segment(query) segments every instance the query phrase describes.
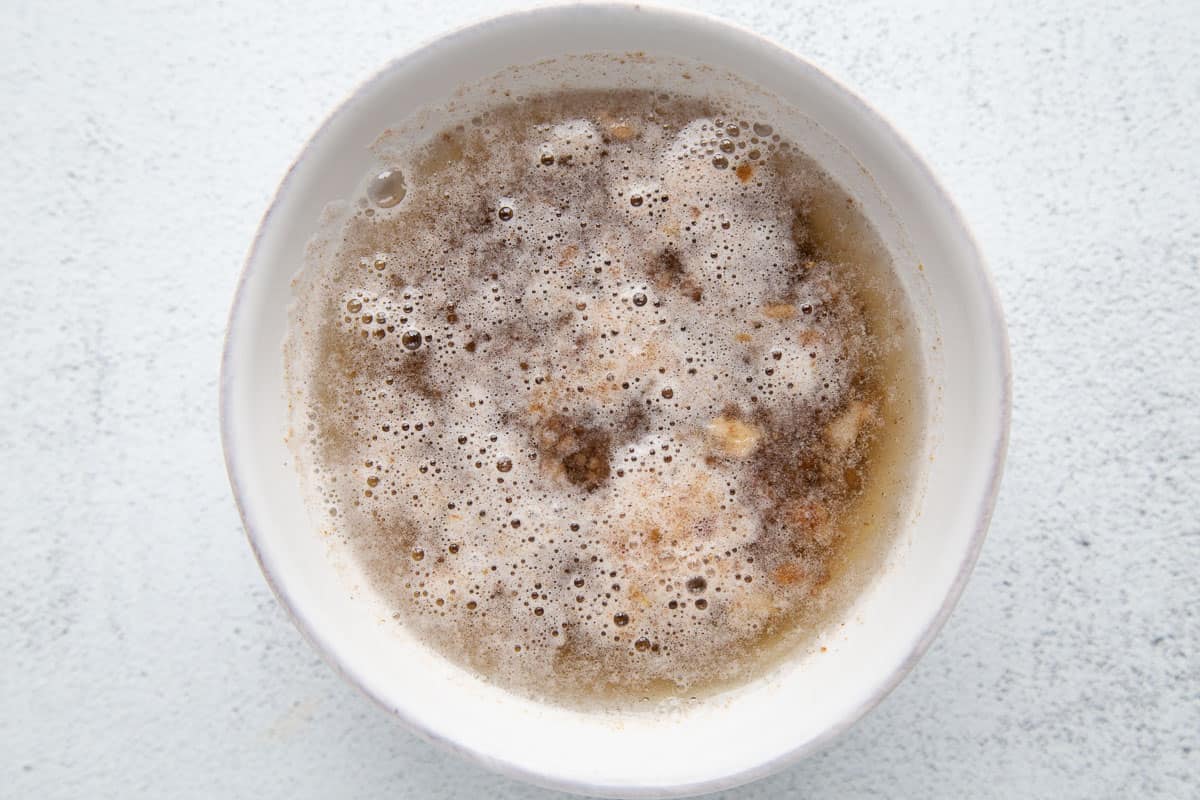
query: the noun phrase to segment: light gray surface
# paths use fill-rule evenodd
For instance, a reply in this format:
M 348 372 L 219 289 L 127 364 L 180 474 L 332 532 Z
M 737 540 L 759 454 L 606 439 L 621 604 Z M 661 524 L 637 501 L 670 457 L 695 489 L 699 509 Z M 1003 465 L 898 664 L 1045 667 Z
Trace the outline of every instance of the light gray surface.
M 8 0 L 0 6 L 0 471 L 3 532 L 0 688 L 0 796 L 548 798 L 553 794 L 494 777 L 414 738 L 336 677 L 306 645 L 271 596 L 247 548 L 225 478 L 217 434 L 216 378 L 224 317 L 253 231 L 287 165 L 328 110 L 385 60 L 447 28 L 510 5 L 504 2 L 360 4 L 306 1 L 284 5 L 42 3 Z M 1193 4 L 1008 4 L 962 10 L 957 3 L 793 3 L 706 2 L 701 5 L 788 44 L 856 87 L 912 138 L 960 201 L 992 263 L 1011 327 L 1016 399 L 1009 464 L 990 536 L 962 602 L 929 654 L 896 692 L 833 748 L 791 770 L 726 797 L 1002 797 L 1197 796 L 1200 767 L 1200 527 L 1194 506 L 1200 489 L 1200 190 L 1200 10 Z

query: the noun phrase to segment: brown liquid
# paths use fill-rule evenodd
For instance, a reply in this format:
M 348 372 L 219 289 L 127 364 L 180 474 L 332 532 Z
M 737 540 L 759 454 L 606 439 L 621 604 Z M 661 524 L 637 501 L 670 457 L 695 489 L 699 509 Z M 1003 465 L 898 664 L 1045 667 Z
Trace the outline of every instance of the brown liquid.
M 287 354 L 294 406 L 307 417 L 309 435 L 297 444 L 299 462 L 314 478 L 337 531 L 401 622 L 436 649 L 507 687 L 572 703 L 698 693 L 759 675 L 815 632 L 866 583 L 891 542 L 919 442 L 922 403 L 914 328 L 886 252 L 850 197 L 770 126 L 701 101 L 637 92 L 551 94 L 497 109 L 436 136 L 405 163 L 384 165 L 367 192 L 378 202 L 351 215 L 333 245 L 314 249 L 300 287 Z

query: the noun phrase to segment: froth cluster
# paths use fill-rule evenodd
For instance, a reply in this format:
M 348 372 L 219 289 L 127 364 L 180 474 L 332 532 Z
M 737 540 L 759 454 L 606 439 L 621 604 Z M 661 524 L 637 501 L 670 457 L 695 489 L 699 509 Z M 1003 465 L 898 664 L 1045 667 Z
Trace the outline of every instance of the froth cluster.
M 506 684 L 543 689 L 688 687 L 737 674 L 756 642 L 780 634 L 817 604 L 839 536 L 838 514 L 862 483 L 861 451 L 877 415 L 869 393 L 872 344 L 862 316 L 836 268 L 806 243 L 802 206 L 828 180 L 763 122 L 723 114 L 694 100 L 630 95 L 542 98 L 487 113 L 384 166 L 357 209 L 325 245 L 313 248 L 294 314 L 291 373 L 303 424 L 301 454 L 337 530 L 347 540 L 401 620 L 434 644 Z

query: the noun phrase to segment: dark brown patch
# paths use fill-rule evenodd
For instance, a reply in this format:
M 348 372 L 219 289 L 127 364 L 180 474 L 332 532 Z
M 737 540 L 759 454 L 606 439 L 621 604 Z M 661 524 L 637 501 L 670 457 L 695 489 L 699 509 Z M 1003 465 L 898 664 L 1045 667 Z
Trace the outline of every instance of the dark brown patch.
M 696 281 L 686 273 L 679 254 L 674 248 L 667 248 L 650 258 L 646 266 L 646 273 L 657 289 L 661 291 L 675 290 L 696 302 L 702 301 L 702 289 Z
M 685 273 L 679 253 L 671 248 L 667 248 L 651 258 L 647 266 L 647 274 L 658 289 L 666 289 L 678 286 Z
M 563 458 L 562 463 L 567 479 L 573 484 L 581 486 L 591 491 L 600 486 L 610 475 L 609 451 L 611 440 L 607 433 L 595 431 L 585 435 L 579 448 Z
M 608 479 L 611 472 L 610 457 L 612 438 L 610 432 L 579 424 L 562 415 L 556 415 L 547 421 L 539 432 L 538 439 L 543 451 L 551 460 L 560 464 L 564 475 L 570 483 L 592 491 Z

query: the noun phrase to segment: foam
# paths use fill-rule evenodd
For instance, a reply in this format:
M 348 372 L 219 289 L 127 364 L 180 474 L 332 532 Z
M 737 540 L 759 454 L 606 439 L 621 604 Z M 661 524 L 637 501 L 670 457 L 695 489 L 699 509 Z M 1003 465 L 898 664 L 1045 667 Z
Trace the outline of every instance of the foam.
M 802 253 L 793 230 L 802 193 L 828 179 L 745 120 L 720 119 L 696 100 L 671 103 L 633 92 L 602 103 L 562 95 L 492 112 L 416 151 L 388 142 L 394 168 L 409 174 L 401 202 L 354 211 L 327 248 L 313 248 L 293 318 L 290 373 L 297 412 L 313 421 L 300 460 L 315 471 L 332 518 L 404 623 L 447 652 L 506 684 L 550 692 L 669 684 L 682 690 L 739 673 L 757 640 L 788 627 L 826 579 L 836 514 L 847 493 L 841 472 L 855 466 L 874 419 L 866 412 L 847 417 L 871 354 L 863 322 L 834 266 Z M 838 447 L 820 444 L 830 424 L 837 424 Z M 806 454 L 815 462 L 785 477 Z

